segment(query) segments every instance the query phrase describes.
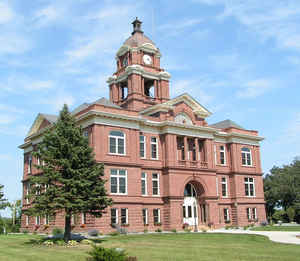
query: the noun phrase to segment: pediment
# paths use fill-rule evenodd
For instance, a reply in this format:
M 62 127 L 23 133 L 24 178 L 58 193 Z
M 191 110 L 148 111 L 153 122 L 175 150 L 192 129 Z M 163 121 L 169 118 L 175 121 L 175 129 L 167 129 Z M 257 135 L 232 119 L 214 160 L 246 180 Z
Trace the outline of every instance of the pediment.
M 32 135 L 38 132 L 42 129 L 56 122 L 57 118 L 57 116 L 53 115 L 48 115 L 39 113 L 35 119 L 29 131 L 26 136 L 27 137 Z
M 140 113 L 144 115 L 149 115 L 153 114 L 157 112 L 166 112 L 170 110 L 174 110 L 176 106 L 180 106 L 178 105 L 184 103 L 188 106 L 189 106 L 194 114 L 202 118 L 210 117 L 213 114 L 204 107 L 204 106 L 199 103 L 187 93 L 185 93 L 164 103 L 159 104 L 149 107 L 142 111 Z

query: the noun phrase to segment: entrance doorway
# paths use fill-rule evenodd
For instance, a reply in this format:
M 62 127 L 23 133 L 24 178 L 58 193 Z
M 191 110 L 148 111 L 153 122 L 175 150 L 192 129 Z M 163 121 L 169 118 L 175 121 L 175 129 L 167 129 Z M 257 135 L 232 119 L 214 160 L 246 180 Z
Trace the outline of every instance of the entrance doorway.
M 184 194 L 183 213 L 183 223 L 187 223 L 188 225 L 193 226 L 198 225 L 198 207 L 197 196 L 196 191 L 194 187 L 191 183 L 188 183 L 185 187 Z

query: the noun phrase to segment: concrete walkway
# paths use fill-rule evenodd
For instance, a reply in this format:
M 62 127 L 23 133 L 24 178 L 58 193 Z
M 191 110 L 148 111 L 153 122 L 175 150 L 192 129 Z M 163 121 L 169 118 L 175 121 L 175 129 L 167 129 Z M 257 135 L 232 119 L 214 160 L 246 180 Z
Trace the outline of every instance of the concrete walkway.
M 217 229 L 209 232 L 214 233 L 222 233 L 241 234 L 251 234 L 267 236 L 271 241 L 282 243 L 296 244 L 300 245 L 300 238 L 297 238 L 296 235 L 300 236 L 300 232 L 296 232 L 268 231 L 253 231 L 249 230 L 233 229 L 228 230 L 222 229 Z

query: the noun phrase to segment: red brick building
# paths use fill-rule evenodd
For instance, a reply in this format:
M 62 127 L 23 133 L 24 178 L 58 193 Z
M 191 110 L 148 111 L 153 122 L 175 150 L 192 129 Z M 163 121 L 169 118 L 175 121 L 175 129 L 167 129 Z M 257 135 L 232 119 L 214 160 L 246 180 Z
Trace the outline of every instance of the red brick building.
M 141 22 L 136 19 L 133 23 L 134 29 L 132 34 L 119 49 L 116 56 L 117 64 L 116 72 L 107 80 L 110 94 L 109 100 L 103 98 L 91 103 L 84 103 L 72 112 L 81 126 L 85 129 L 84 135 L 89 137 L 90 144 L 94 149 L 96 160 L 105 164 L 105 172 L 107 191 L 115 203 L 102 218 L 95 218 L 82 214 L 74 219 L 74 231 L 80 231 L 96 228 L 105 233 L 114 231 L 112 224 L 123 226 L 129 231 L 155 230 L 159 227 L 163 230 L 182 229 L 184 222 L 193 227 L 206 226 L 220 227 L 229 224 L 241 226 L 266 220 L 259 142 L 262 140 L 257 131 L 247 130 L 229 120 L 210 125 L 205 120 L 212 114 L 187 93 L 171 99 L 169 95 L 169 84 L 170 74 L 160 67 L 161 52 L 150 39 L 144 35 L 141 29 Z M 41 140 L 45 129 L 56 121 L 57 115 L 38 114 L 24 142 L 20 147 L 24 150 L 24 167 L 23 190 L 24 199 L 28 189 L 28 175 L 38 173 L 33 164 L 41 164 L 30 154 Z M 61 214 L 57 214 L 55 219 L 51 221 L 44 217 L 34 217 L 22 216 L 22 229 L 41 231 L 48 228 L 63 226 L 64 219 Z M 23 209 L 28 207 L 29 202 L 23 199 Z

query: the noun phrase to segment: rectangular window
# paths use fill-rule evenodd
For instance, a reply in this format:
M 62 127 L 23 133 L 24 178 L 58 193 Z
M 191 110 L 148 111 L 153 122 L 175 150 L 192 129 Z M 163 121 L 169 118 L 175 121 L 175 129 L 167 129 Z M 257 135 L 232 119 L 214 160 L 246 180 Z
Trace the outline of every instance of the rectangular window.
M 251 208 L 246 208 L 247 219 L 250 220 L 251 220 Z
M 44 223 L 45 225 L 49 225 L 49 215 L 46 215 L 44 219 Z
M 158 142 L 156 137 L 151 137 L 151 159 L 158 159 Z
M 192 216 L 192 206 L 189 205 L 188 208 L 188 218 L 191 218 Z
M 222 189 L 222 195 L 223 197 L 227 197 L 228 196 L 227 183 L 227 179 L 224 177 L 223 176 L 221 181 Z
M 83 136 L 88 138 L 89 136 L 89 131 L 88 130 L 84 130 L 83 132 Z
M 224 221 L 227 222 L 225 221 L 230 221 L 229 210 L 228 208 L 225 208 L 223 209 L 224 213 Z
M 183 206 L 183 218 L 186 218 L 186 206 Z
M 28 196 L 30 191 L 30 184 L 27 182 L 25 186 L 25 196 L 26 204 L 29 204 L 29 200 Z
M 256 208 L 252 208 L 252 217 L 255 221 L 257 218 L 257 212 Z
M 111 211 L 111 224 L 118 224 L 118 209 L 114 208 L 112 208 Z
M 147 225 L 148 223 L 148 209 L 143 209 L 142 212 L 143 217 L 143 221 L 144 225 Z
M 146 158 L 146 137 L 142 135 L 140 135 L 140 157 L 142 158 Z
M 119 131 L 110 131 L 109 138 L 109 152 L 112 154 L 121 155 L 125 155 L 125 135 L 123 132 Z
M 160 209 L 153 209 L 153 214 L 154 224 L 156 224 L 160 223 Z
M 32 158 L 31 154 L 28 158 L 28 174 L 31 174 L 32 172 Z
M 29 226 L 29 216 L 24 216 L 26 217 L 25 222 L 26 226 Z
M 110 179 L 111 185 L 111 194 L 127 194 L 127 174 L 126 170 L 116 169 L 111 169 L 111 175 Z
M 40 216 L 36 216 L 36 218 L 35 222 L 36 220 L 35 225 L 40 225 Z
M 147 195 L 147 175 L 146 173 L 142 173 L 141 176 L 141 191 L 142 195 Z
M 75 216 L 76 215 L 72 214 L 71 219 L 71 225 L 75 225 Z
M 241 150 L 242 154 L 242 165 L 245 166 L 252 166 L 252 159 L 251 150 L 249 148 L 245 147 L 244 146 Z
M 159 174 L 155 173 L 154 173 L 152 175 L 152 195 L 156 196 L 160 194 L 159 185 Z
M 220 164 L 222 165 L 226 165 L 226 155 L 225 146 L 221 145 L 223 146 L 220 146 Z
M 255 195 L 255 189 L 254 178 L 251 178 L 247 177 L 249 178 L 244 178 L 245 190 L 245 195 L 250 197 L 254 197 Z
M 126 208 L 121 208 L 121 224 L 128 224 L 128 209 Z
M 87 220 L 87 218 L 85 217 L 87 217 L 86 214 L 87 213 L 82 213 L 81 216 L 81 224 L 86 224 Z

